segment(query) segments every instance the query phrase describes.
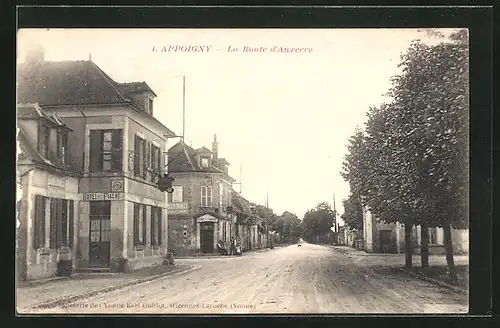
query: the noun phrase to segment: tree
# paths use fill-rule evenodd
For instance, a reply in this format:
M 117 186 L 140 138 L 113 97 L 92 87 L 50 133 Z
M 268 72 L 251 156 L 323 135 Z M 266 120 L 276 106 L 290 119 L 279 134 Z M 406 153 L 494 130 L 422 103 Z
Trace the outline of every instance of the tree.
M 343 204 L 344 212 L 341 217 L 344 222 L 351 228 L 361 231 L 363 230 L 363 211 L 361 201 L 357 194 L 351 193 L 347 200 L 343 200 Z
M 453 257 L 453 247 L 451 239 L 451 227 L 459 228 L 468 226 L 467 213 L 468 149 L 468 50 L 466 30 L 460 30 L 435 45 L 428 45 L 416 40 L 402 57 L 403 73 L 394 79 L 394 85 L 390 92 L 394 100 L 393 104 L 400 109 L 397 116 L 406 118 L 405 125 L 398 125 L 400 141 L 407 145 L 408 153 L 412 155 L 417 174 L 414 179 L 416 183 L 415 211 L 417 215 L 417 223 L 421 225 L 422 237 L 422 266 L 428 265 L 427 236 L 427 227 L 443 227 L 447 260 L 451 277 L 455 279 Z
M 312 242 L 320 240 L 324 241 L 325 236 L 331 232 L 330 228 L 332 227 L 335 218 L 334 213 L 329 204 L 325 202 L 321 202 L 313 209 L 311 209 L 306 212 L 302 221 L 303 236 L 305 240 Z

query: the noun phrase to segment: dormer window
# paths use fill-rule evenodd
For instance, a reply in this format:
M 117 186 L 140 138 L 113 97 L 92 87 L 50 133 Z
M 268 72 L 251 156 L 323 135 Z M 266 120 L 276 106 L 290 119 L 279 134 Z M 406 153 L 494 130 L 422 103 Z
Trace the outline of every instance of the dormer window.
M 57 156 L 61 163 L 64 164 L 68 164 L 68 151 L 67 153 L 68 145 L 68 133 L 65 131 L 58 131 L 57 134 Z
M 48 126 L 41 123 L 39 123 L 38 128 L 38 147 L 37 147 L 39 152 L 43 157 L 47 159 L 48 158 L 49 150 L 50 130 Z
M 201 157 L 201 166 L 205 168 L 208 168 L 209 166 L 209 158 L 207 157 Z
M 149 115 L 153 116 L 153 100 L 152 98 L 148 98 L 148 111 Z

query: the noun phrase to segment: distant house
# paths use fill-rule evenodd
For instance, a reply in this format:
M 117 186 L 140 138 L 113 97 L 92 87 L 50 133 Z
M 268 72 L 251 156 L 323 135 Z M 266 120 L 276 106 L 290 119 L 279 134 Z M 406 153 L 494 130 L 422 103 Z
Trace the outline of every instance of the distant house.
M 20 221 L 19 252 L 24 255 L 17 265 L 25 279 L 43 278 L 56 275 L 58 266 L 69 261 L 73 270 L 87 269 L 121 270 L 126 262 L 127 268 L 134 269 L 161 263 L 166 251 L 167 237 L 167 206 L 165 193 L 159 191 L 156 184 L 159 172 L 163 169 L 166 137 L 175 134 L 153 116 L 154 91 L 144 82 L 117 83 L 92 61 L 45 61 L 43 49 L 37 49 L 28 56 L 25 62 L 18 66 L 17 81 L 19 142 L 23 151 L 18 160 L 18 168 L 24 193 L 19 205 Z
M 404 253 L 405 244 L 404 243 L 404 225 L 399 223 L 389 224 L 384 223 L 373 216 L 369 210 L 365 209 L 363 215 L 363 228 L 364 248 L 366 252 L 385 253 Z M 469 233 L 468 229 L 461 230 L 459 229 L 452 229 L 452 241 L 455 254 L 461 254 L 468 253 L 469 249 Z M 442 254 L 445 252 L 444 247 L 443 228 L 429 228 L 429 254 Z M 416 255 L 420 253 L 421 237 L 421 227 L 417 226 L 412 228 L 412 239 L 413 251 Z

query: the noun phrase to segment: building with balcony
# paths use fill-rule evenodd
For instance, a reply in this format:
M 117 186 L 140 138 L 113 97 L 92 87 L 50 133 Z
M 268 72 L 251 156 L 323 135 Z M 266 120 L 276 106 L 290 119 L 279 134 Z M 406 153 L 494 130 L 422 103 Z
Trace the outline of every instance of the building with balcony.
M 215 135 L 211 150 L 205 147 L 195 149 L 185 144 L 181 141 L 168 150 L 169 163 L 168 168 L 169 174 L 175 179 L 172 186 L 174 190 L 170 197 L 168 206 L 169 216 L 169 247 L 177 256 L 196 255 L 202 253 L 214 253 L 217 247 L 217 243 L 220 239 L 228 243 L 234 234 L 235 217 L 231 211 L 232 197 L 232 185 L 235 180 L 228 173 L 229 162 L 225 159 L 218 156 L 218 143 Z
M 73 269 L 106 269 L 110 270 L 133 269 L 161 263 L 167 248 L 167 197 L 156 186 L 159 173 L 165 165 L 166 136 L 174 136 L 173 132 L 153 116 L 155 92 L 144 82 L 118 83 L 101 70 L 92 60 L 51 62 L 44 60 L 43 48 L 27 56 L 26 61 L 18 66 L 18 117 L 21 143 L 24 152 L 18 164 L 23 184 L 23 197 L 19 211 L 22 230 L 20 247 L 26 250 L 22 266 L 27 278 L 41 278 L 55 275 L 57 264 L 63 256 L 70 259 Z

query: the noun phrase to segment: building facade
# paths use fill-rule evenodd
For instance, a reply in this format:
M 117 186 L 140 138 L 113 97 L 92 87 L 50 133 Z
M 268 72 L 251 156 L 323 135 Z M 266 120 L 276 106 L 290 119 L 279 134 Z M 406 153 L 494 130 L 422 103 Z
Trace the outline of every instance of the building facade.
M 363 215 L 363 228 L 364 248 L 366 252 L 385 253 L 404 253 L 405 245 L 404 237 L 405 233 L 404 225 L 399 223 L 385 224 L 373 216 L 370 211 L 365 209 Z M 469 229 L 452 229 L 452 242 L 455 254 L 468 254 L 469 248 Z M 442 228 L 429 228 L 429 241 L 428 246 L 430 254 L 445 254 L 444 243 L 444 236 Z M 421 226 L 412 227 L 412 239 L 413 251 L 416 255 L 420 253 L 421 237 Z
M 23 140 L 25 147 L 33 149 L 37 158 L 47 143 L 63 149 L 64 165 L 64 180 L 55 180 L 51 176 L 37 169 L 31 170 L 23 181 L 28 192 L 20 214 L 26 225 L 26 242 L 21 246 L 26 248 L 27 257 L 26 266 L 43 265 L 43 271 L 27 276 L 31 278 L 55 275 L 54 268 L 62 253 L 70 254 L 73 269 L 91 269 L 128 270 L 161 263 L 167 248 L 167 195 L 157 189 L 156 181 L 165 164 L 166 137 L 175 135 L 153 116 L 153 105 L 156 95 L 145 82 L 129 83 L 116 83 L 92 61 L 73 61 L 53 62 L 45 61 L 42 50 L 28 57 L 26 61 L 18 67 L 18 103 L 30 103 L 33 111 L 57 119 L 64 127 L 57 127 L 37 118 L 31 120 L 18 114 L 20 128 L 25 136 Z M 43 232 L 41 237 L 34 237 L 38 220 L 45 210 L 45 219 L 53 220 L 54 214 L 49 210 L 52 206 L 59 208 L 68 206 L 67 215 L 63 212 L 62 217 L 68 216 L 74 224 L 70 233 L 71 247 L 50 242 L 49 235 Z M 64 199 L 52 205 L 52 199 Z M 54 194 L 57 187 L 60 194 Z
M 178 256 L 198 255 L 203 253 L 208 254 L 216 252 L 218 240 L 229 242 L 234 233 L 235 217 L 231 211 L 232 197 L 232 184 L 235 180 L 228 174 L 229 161 L 218 157 L 218 143 L 215 135 L 211 151 L 205 147 L 194 149 L 186 145 L 181 141 L 168 150 L 169 159 L 168 168 L 169 173 L 174 179 L 173 186 L 174 192 L 169 195 L 169 248 Z

